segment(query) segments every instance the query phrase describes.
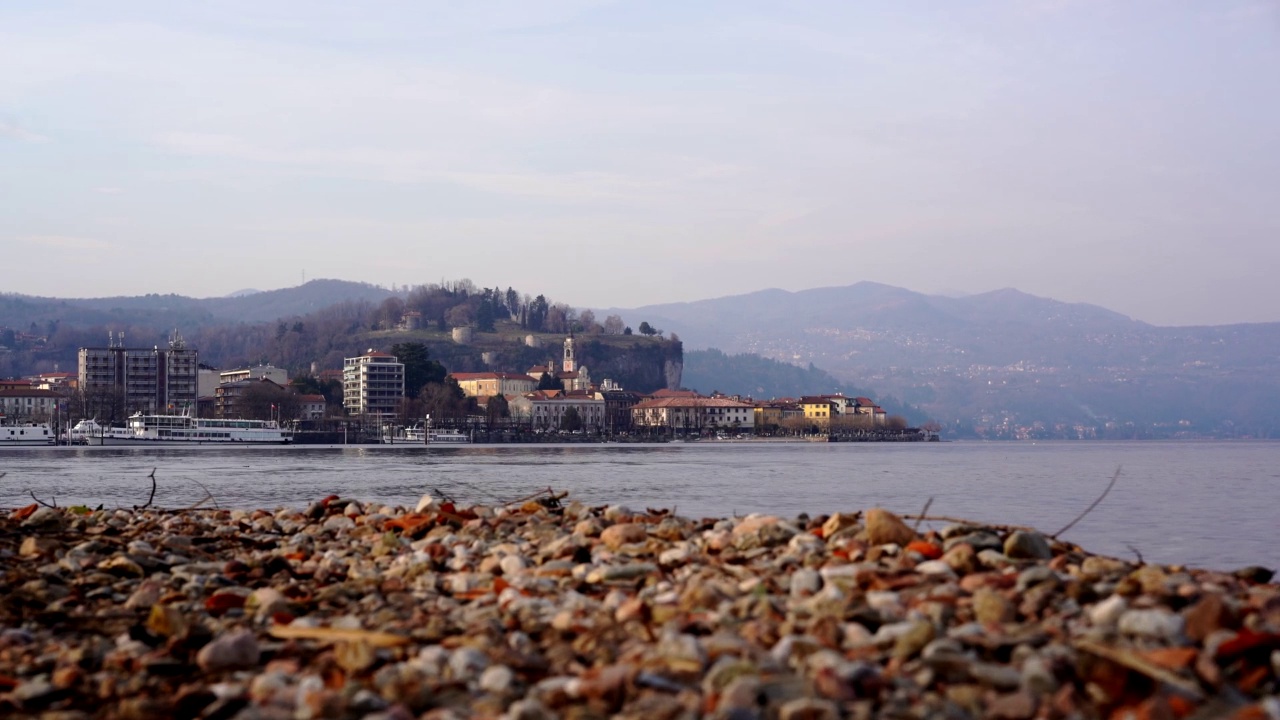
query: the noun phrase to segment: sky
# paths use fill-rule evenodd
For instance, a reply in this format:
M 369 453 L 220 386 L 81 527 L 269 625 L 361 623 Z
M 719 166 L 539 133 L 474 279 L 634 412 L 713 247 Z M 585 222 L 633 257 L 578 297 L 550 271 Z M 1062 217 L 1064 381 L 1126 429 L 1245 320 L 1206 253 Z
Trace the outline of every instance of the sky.
M 793 290 L 875 281 L 928 293 L 967 294 L 1009 287 L 1064 301 L 1093 303 L 1160 326 L 1280 321 L 1280 83 L 1280 0 L 1058 0 L 854 2 L 512 0 L 508 2 L 64 2 L 0 4 L 0 292 L 69 297 L 174 293 L 203 298 L 330 277 L 396 287 L 468 278 L 480 286 L 510 286 L 580 307 L 624 307 L 727 296 L 773 287 Z

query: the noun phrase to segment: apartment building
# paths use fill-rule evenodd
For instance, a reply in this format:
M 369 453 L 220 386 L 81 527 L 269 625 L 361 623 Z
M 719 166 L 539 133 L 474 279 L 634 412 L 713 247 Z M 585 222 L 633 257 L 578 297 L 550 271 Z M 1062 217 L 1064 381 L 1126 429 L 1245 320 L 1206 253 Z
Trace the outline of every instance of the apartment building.
M 399 362 L 397 357 L 371 349 L 361 356 L 344 360 L 343 377 L 344 407 L 348 413 L 358 415 L 392 415 L 399 411 L 405 388 L 405 365 Z
M 155 413 L 190 409 L 194 412 L 197 395 L 198 351 L 187 347 L 181 336 L 175 332 L 166 348 L 124 348 L 123 332 L 118 340 L 110 333 L 108 347 L 83 347 L 78 349 L 78 385 L 87 397 L 110 398 L 112 404 L 121 403 L 124 414 L 139 412 Z

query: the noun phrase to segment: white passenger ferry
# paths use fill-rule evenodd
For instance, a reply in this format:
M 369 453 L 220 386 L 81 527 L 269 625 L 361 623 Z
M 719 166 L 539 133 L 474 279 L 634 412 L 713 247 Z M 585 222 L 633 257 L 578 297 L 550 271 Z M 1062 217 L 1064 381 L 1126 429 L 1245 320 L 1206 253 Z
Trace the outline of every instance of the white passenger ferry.
M 467 435 L 457 430 L 447 430 L 432 430 L 428 433 L 426 441 L 428 445 L 440 445 L 471 444 L 471 438 Z
M 197 418 L 184 415 L 151 415 L 139 413 L 129 417 L 126 428 L 104 427 L 92 421 L 83 421 L 71 430 L 71 440 L 82 444 L 115 446 L 126 445 L 183 445 L 228 444 L 246 445 L 287 444 L 293 440 L 292 430 L 282 427 L 275 421 L 240 419 L 215 419 Z
M 426 437 L 426 429 L 420 426 L 404 427 L 387 426 L 384 430 L 382 440 L 384 444 L 415 444 L 419 445 L 424 444 Z

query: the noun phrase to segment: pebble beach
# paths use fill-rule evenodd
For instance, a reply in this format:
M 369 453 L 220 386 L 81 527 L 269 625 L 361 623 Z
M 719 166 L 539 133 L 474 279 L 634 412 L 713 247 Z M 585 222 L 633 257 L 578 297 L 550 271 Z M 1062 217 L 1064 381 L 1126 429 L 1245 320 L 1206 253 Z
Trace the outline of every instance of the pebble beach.
M 0 513 L 0 716 L 41 718 L 362 718 L 373 720 L 480 718 L 780 718 L 1280 718 L 1280 588 L 1265 568 L 1204 570 L 1099 556 L 1029 528 L 906 518 L 878 508 L 799 517 L 683 518 L 667 510 L 586 505 L 549 493 L 507 506 L 465 506 L 437 496 L 403 508 L 332 496 L 303 509 L 189 510 L 57 508 L 36 504 Z

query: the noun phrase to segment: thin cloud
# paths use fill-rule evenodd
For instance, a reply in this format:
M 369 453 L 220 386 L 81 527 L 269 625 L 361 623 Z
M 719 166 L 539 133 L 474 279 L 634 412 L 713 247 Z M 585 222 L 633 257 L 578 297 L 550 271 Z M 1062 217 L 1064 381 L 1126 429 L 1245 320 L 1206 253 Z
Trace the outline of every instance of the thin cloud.
M 71 236 L 53 235 L 34 235 L 17 238 L 22 243 L 60 249 L 83 250 L 103 250 L 110 247 L 109 243 L 101 239 Z
M 42 143 L 49 142 L 49 137 L 31 131 L 12 121 L 0 120 L 0 136 L 10 137 L 23 142 L 32 143 Z

